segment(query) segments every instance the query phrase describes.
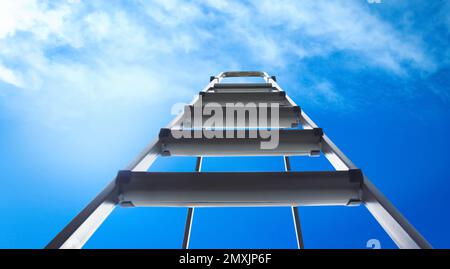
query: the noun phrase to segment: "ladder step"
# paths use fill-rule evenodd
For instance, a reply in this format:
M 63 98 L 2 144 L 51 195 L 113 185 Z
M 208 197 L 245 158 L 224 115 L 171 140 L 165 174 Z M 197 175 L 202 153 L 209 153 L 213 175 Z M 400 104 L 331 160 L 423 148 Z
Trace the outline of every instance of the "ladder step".
M 199 105 L 199 102 L 202 102 L 202 105 L 206 105 L 208 103 L 216 103 L 224 106 L 228 103 L 234 104 L 238 103 L 242 103 L 245 105 L 250 103 L 258 105 L 260 103 L 265 103 L 270 105 L 270 103 L 278 103 L 279 106 L 292 106 L 286 98 L 285 92 L 276 91 L 270 92 L 211 92 L 200 92 L 199 94 L 202 96 L 201 101 L 199 99 L 194 105 Z
M 164 128 L 160 130 L 159 139 L 161 145 L 160 152 L 161 156 L 283 156 L 316 156 L 320 155 L 323 132 L 321 128 L 308 129 L 302 130 L 292 129 L 290 130 L 286 129 L 272 130 L 271 137 L 261 139 L 260 130 L 243 130 L 242 138 L 238 136 L 238 130 L 218 130 L 214 131 L 204 130 L 182 130 L 180 131 Z M 250 131 L 254 131 L 256 138 L 250 136 Z M 216 134 L 215 138 L 212 134 Z
M 187 206 L 191 207 L 234 206 L 305 206 L 328 205 L 358 205 L 361 200 L 361 188 L 363 181 L 363 176 L 359 169 L 344 171 L 308 172 L 182 172 L 142 172 L 120 171 L 116 180 L 119 190 L 120 204 L 125 207 L 132 206 Z
M 263 121 L 259 119 L 260 112 L 258 107 L 253 108 L 239 107 L 234 108 L 231 112 L 227 112 L 226 108 L 219 106 L 209 106 L 208 109 L 214 112 L 209 115 L 204 115 L 203 111 L 205 111 L 205 107 L 204 105 L 198 113 L 201 116 L 202 120 L 197 123 L 194 120 L 195 111 L 194 106 L 185 106 L 185 111 L 182 117 L 173 125 L 172 129 L 201 128 L 205 128 L 205 122 L 214 115 L 217 120 L 217 115 L 216 111 L 220 111 L 222 114 L 222 125 L 219 125 L 219 123 L 215 122 L 214 128 L 269 128 L 296 128 L 299 124 L 300 107 L 296 106 L 292 107 L 280 107 L 278 110 L 278 122 L 272 122 L 272 110 L 269 106 L 265 113 L 267 119 Z M 234 121 L 227 123 L 227 117 L 233 117 Z M 196 123 L 199 126 L 195 126 Z

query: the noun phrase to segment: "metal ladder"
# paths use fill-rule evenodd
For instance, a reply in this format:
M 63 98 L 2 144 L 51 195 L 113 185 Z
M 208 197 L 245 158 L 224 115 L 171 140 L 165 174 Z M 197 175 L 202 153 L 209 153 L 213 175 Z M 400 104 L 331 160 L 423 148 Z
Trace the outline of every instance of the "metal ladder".
M 210 82 L 188 106 L 170 123 L 160 131 L 159 137 L 151 143 L 123 170 L 48 244 L 45 248 L 81 248 L 117 205 L 124 207 L 147 206 L 179 206 L 188 208 L 182 248 L 188 248 L 195 207 L 238 206 L 291 206 L 298 248 L 304 248 L 298 206 L 321 205 L 333 205 L 350 206 L 363 204 L 400 248 L 431 248 L 431 246 L 420 234 L 370 181 L 338 148 L 323 132 L 278 85 L 274 76 L 269 76 L 266 72 L 250 71 L 238 72 L 223 72 L 210 78 Z M 207 117 L 193 118 L 193 111 L 205 104 L 216 106 L 239 102 L 244 103 L 276 103 L 279 122 L 276 126 L 270 126 L 271 122 L 252 122 L 249 115 L 242 113 L 235 124 L 236 130 L 222 129 L 224 133 L 228 131 L 236 132 L 240 128 L 247 132 L 252 129 L 269 128 L 279 128 L 279 142 L 276 148 L 263 150 L 260 146 L 264 139 L 239 137 L 227 138 L 214 137 L 207 139 L 202 136 L 196 137 L 195 133 L 202 130 L 196 127 L 203 125 Z M 202 157 L 213 156 L 255 156 L 258 155 L 284 156 L 285 172 L 201 172 Z M 146 172 L 158 156 L 197 156 L 197 160 L 195 172 Z M 317 156 L 322 153 L 337 171 L 301 172 L 292 172 L 289 156 Z M 262 77 L 266 83 L 221 83 L 225 77 Z M 172 130 L 187 130 L 192 137 L 176 137 Z

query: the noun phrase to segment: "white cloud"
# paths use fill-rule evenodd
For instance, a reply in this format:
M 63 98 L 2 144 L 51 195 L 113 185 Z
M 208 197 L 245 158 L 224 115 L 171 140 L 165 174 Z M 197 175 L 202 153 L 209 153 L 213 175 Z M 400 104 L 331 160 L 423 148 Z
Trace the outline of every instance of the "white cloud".
M 433 64 L 418 43 L 410 37 L 403 35 L 381 19 L 371 14 L 367 8 L 357 2 L 341 1 L 277 1 L 277 3 L 267 0 L 255 2 L 255 7 L 258 8 L 258 13 L 262 23 L 280 27 L 284 39 L 289 41 L 290 46 L 303 53 L 303 57 L 329 54 L 336 51 L 346 51 L 354 53 L 366 59 L 369 65 L 377 65 L 398 73 L 403 72 L 403 64 L 412 63 L 417 69 L 428 70 L 433 68 Z M 281 34 L 275 32 L 275 37 Z
M 245 4 L 240 1 L 187 1 L 163 0 L 147 2 L 139 1 L 122 5 L 118 2 L 68 1 L 64 2 L 23 0 L 8 1 L 0 1 L 0 80 L 26 90 L 24 95 L 34 116 L 39 111 L 55 121 L 66 121 L 67 117 L 86 118 L 97 108 L 125 102 L 136 107 L 168 100 L 185 101 L 203 85 L 209 75 L 227 69 L 240 69 L 250 65 L 264 68 L 285 68 L 303 59 L 315 57 L 325 57 L 337 51 L 352 53 L 371 65 L 399 74 L 411 67 L 421 70 L 433 70 L 433 61 L 427 57 L 419 42 L 403 34 L 375 15 L 358 2 L 324 1 L 255 1 Z M 318 91 L 328 103 L 340 96 L 331 83 L 318 85 Z M 56 117 L 53 111 L 59 111 Z
M 0 64 L 0 80 L 2 80 L 7 83 L 11 84 L 17 87 L 21 87 L 22 85 L 22 83 L 21 79 L 19 79 L 13 71 Z
M 13 1 L 1 0 L 0 17 L 0 38 L 3 38 L 9 35 L 13 35 L 17 30 L 27 29 L 34 25 L 34 21 L 40 16 L 37 10 L 36 2 L 24 0 Z

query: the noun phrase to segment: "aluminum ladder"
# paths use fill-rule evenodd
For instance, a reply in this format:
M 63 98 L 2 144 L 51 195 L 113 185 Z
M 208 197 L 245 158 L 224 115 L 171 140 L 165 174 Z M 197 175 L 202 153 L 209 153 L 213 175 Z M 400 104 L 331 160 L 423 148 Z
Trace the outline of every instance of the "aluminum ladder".
M 292 210 L 298 248 L 304 248 L 298 206 L 319 205 L 333 205 L 350 206 L 363 204 L 400 248 L 432 248 L 421 235 L 355 165 L 281 88 L 277 83 L 275 76 L 269 76 L 266 72 L 252 71 L 223 72 L 210 78 L 210 82 L 176 118 L 160 131 L 159 137 L 152 142 L 93 199 L 46 247 L 51 249 L 60 248 L 81 248 L 117 205 L 124 207 L 147 206 L 176 206 L 188 208 L 182 248 L 188 248 L 195 207 L 240 206 L 290 206 Z M 196 125 L 192 112 L 198 107 L 206 103 L 212 103 L 218 106 L 237 102 L 246 103 L 276 103 L 278 107 L 278 126 L 271 126 L 268 119 L 266 124 L 259 122 L 251 122 L 247 114 L 241 114 L 243 120 L 233 126 L 240 129 L 279 128 L 279 142 L 277 148 L 261 150 L 261 138 L 250 139 L 241 137 L 227 138 L 196 138 L 194 134 L 207 118 L 199 117 L 200 125 Z M 285 172 L 219 172 L 201 172 L 202 158 L 210 156 L 256 156 L 259 155 L 284 156 Z M 197 156 L 195 172 L 190 173 L 146 172 L 158 156 Z M 323 154 L 337 171 L 315 172 L 292 172 L 289 156 L 316 156 Z M 223 79 L 229 77 L 262 77 L 266 83 L 222 83 Z M 193 133 L 190 138 L 174 137 L 172 130 L 185 130 Z

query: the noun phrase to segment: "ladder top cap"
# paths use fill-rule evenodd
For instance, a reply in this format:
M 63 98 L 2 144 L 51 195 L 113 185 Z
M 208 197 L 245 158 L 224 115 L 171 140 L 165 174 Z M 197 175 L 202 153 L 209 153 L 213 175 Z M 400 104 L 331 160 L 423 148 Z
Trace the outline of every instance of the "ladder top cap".
M 223 78 L 224 77 L 263 77 L 265 76 L 265 72 L 259 71 L 226 71 L 222 73 Z

